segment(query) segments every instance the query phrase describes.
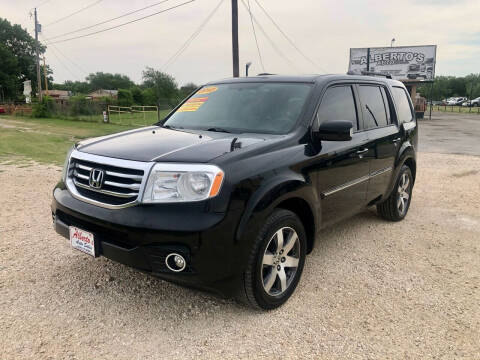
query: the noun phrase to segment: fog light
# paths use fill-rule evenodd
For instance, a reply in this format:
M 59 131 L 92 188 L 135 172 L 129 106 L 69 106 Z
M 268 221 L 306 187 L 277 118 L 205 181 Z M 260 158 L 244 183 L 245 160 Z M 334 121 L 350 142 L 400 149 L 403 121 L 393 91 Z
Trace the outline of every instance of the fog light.
M 185 262 L 183 258 L 184 257 L 178 256 L 180 255 L 175 255 L 174 258 L 175 264 L 176 264 L 178 268 L 183 268 L 185 264 Z
M 176 253 L 171 253 L 166 257 L 165 262 L 166 265 L 168 269 L 174 272 L 179 272 L 183 271 L 186 267 L 186 261 L 184 257 Z

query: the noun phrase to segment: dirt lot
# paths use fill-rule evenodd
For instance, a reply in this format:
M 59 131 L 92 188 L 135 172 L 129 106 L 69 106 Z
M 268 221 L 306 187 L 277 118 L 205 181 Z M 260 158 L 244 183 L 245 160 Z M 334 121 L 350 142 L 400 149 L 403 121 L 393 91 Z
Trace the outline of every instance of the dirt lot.
M 419 129 L 420 137 L 419 147 L 421 151 L 452 154 L 464 154 L 480 156 L 480 114 L 474 113 L 463 113 L 433 112 L 431 121 L 425 113 L 425 119 L 421 120 Z
M 51 226 L 49 207 L 52 187 L 60 175 L 59 169 L 52 166 L 19 167 L 12 165 L 0 165 L 0 342 L 0 359 L 91 359 L 230 358 L 427 359 L 480 359 L 480 157 L 461 155 L 420 153 L 417 181 L 409 214 L 402 223 L 388 223 L 378 218 L 373 208 L 324 232 L 315 250 L 307 259 L 305 271 L 295 294 L 284 307 L 268 313 L 254 312 L 231 301 L 219 299 L 209 294 L 187 289 L 153 278 L 102 258 L 94 260 L 71 248 L 66 240 L 55 233 Z

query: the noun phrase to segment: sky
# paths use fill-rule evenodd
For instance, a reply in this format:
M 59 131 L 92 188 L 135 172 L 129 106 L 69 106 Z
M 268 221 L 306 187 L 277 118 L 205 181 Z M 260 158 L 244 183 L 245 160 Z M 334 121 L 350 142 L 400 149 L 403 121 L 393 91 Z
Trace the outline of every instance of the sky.
M 241 0 L 239 0 L 239 29 L 240 73 L 244 74 L 245 63 L 252 62 L 250 74 L 265 72 L 283 74 L 347 73 L 349 49 L 355 47 L 390 46 L 391 39 L 396 38 L 395 46 L 418 45 L 437 45 L 436 75 L 449 75 L 462 76 L 472 73 L 480 73 L 480 0 L 404 0 L 400 1 L 330 0 L 249 0 L 252 13 L 256 19 L 255 28 L 264 68 L 262 68 L 253 33 L 251 19 Z M 128 25 L 94 35 L 47 45 L 46 61 L 54 71 L 54 81 L 60 83 L 66 80 L 83 80 L 90 73 L 99 71 L 125 74 L 139 84 L 142 80 L 142 71 L 148 66 L 167 72 L 175 77 L 180 86 L 190 81 L 198 84 L 232 76 L 231 23 L 231 0 L 224 0 L 215 14 L 198 35 L 173 63 L 166 67 L 166 63 L 205 20 L 221 0 L 196 0 L 179 7 Z M 0 16 L 20 25 L 33 34 L 33 19 L 28 15 L 33 6 L 38 6 L 38 18 L 43 27 L 40 40 L 45 43 L 47 39 L 110 19 L 128 12 L 156 3 L 161 0 L 0 0 Z M 167 0 L 162 4 L 99 26 L 50 41 L 65 39 L 110 27 L 181 4 L 190 0 Z M 261 4 L 295 46 L 291 45 L 260 8 L 256 1 Z M 61 21 L 56 21 L 84 7 L 89 8 Z

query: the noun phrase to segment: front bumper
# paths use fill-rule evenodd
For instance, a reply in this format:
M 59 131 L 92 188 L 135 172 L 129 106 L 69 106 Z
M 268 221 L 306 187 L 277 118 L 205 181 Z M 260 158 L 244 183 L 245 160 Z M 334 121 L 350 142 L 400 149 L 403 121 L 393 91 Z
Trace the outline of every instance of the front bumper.
M 93 233 L 96 239 L 97 253 L 115 261 L 173 282 L 217 292 L 227 296 L 233 295 L 237 288 L 236 283 L 243 269 L 241 257 L 234 255 L 239 253 L 234 233 L 241 215 L 241 211 L 230 211 L 226 213 L 216 213 L 208 211 L 208 204 L 203 203 L 189 204 L 140 205 L 122 209 L 111 210 L 92 205 L 74 198 L 60 182 L 54 190 L 51 208 L 54 228 L 62 236 L 69 239 L 69 226 L 74 226 Z M 187 261 L 187 266 L 184 271 L 177 273 L 168 269 L 165 264 L 165 257 L 172 252 L 181 254 Z

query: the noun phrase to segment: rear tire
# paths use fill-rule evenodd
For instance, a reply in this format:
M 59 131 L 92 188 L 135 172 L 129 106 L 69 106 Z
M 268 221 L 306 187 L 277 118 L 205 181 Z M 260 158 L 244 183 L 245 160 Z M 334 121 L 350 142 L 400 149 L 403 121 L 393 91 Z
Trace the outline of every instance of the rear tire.
M 278 307 L 285 303 L 293 293 L 300 279 L 304 266 L 306 254 L 306 234 L 302 223 L 296 214 L 288 210 L 276 209 L 269 217 L 259 232 L 252 249 L 246 269 L 243 275 L 243 283 L 244 291 L 241 298 L 246 304 L 257 309 L 270 310 Z
M 413 185 L 413 177 L 410 168 L 404 164 L 399 173 L 393 190 L 389 197 L 383 202 L 377 205 L 377 211 L 380 216 L 389 221 L 399 221 L 404 219 L 408 211 L 411 202 Z

